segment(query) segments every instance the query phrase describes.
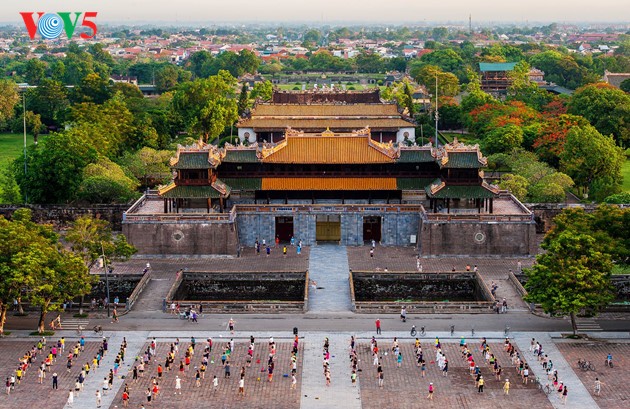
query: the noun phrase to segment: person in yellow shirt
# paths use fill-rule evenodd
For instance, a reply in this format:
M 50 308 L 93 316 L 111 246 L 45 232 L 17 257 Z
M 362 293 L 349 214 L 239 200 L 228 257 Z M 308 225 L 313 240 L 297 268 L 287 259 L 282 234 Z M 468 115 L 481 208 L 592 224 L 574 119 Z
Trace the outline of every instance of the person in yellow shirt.
M 16 372 L 16 375 L 17 383 L 20 384 L 23 374 L 21 367 L 18 367 L 15 372 Z
M 505 379 L 505 382 L 503 388 L 504 395 L 509 395 L 510 384 L 509 379 Z
M 481 376 L 478 382 L 478 393 L 483 393 L 484 381 L 483 376 Z

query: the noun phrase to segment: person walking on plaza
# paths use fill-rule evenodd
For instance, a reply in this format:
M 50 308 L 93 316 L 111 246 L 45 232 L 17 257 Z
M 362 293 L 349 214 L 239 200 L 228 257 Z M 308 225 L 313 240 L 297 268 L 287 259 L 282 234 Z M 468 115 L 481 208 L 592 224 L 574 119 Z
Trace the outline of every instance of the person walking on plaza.
M 596 395 L 599 396 L 601 392 L 601 386 L 603 383 L 596 377 L 595 381 L 594 390 Z
M 177 376 L 176 375 L 175 384 L 175 393 L 173 394 L 177 394 L 181 395 L 181 385 L 182 379 Z
M 375 322 L 376 330 L 376 332 L 377 334 L 381 334 L 381 323 L 380 319 L 377 318 Z
M 239 381 L 239 395 L 243 396 L 243 398 L 245 394 L 244 391 L 244 376 L 241 376 L 240 380 Z
M 100 390 L 96 390 L 96 394 L 95 392 L 96 398 L 96 404 L 97 408 L 101 408 L 102 398 Z
M 74 391 L 71 389 L 70 388 L 68 395 L 67 401 L 67 405 L 70 407 L 73 407 L 74 397 Z
M 562 392 L 562 399 L 563 405 L 566 405 L 568 394 L 568 390 L 566 385 L 565 385 Z
M 509 395 L 510 384 L 509 379 L 506 378 L 503 387 L 503 391 L 504 395 Z
M 427 399 L 432 400 L 433 400 L 434 388 L 433 383 L 430 383 L 428 388 L 428 392 Z
M 58 376 L 56 372 L 55 371 L 52 375 L 52 388 L 54 389 L 58 389 Z

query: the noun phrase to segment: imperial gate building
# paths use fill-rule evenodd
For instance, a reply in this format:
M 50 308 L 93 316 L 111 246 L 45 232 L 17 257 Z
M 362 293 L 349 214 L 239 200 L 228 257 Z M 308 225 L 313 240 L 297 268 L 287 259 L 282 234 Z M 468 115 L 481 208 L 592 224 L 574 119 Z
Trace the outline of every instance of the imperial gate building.
M 535 225 L 531 212 L 509 193 L 484 182 L 482 169 L 487 163 L 477 146 L 468 146 L 457 141 L 443 146 L 417 146 L 412 123 L 393 104 L 377 102 L 374 93 L 301 92 L 297 93 L 275 93 L 271 103 L 256 105 L 248 117 L 238 123 L 241 145 L 220 147 L 200 141 L 189 147 L 180 146 L 171 162 L 174 177 L 171 183 L 143 196 L 125 213 L 122 230 L 142 254 L 234 254 L 240 246 L 253 246 L 256 241 L 271 243 L 277 238 L 284 242 L 294 238 L 309 246 L 323 241 L 347 245 L 362 245 L 373 240 L 383 245 L 416 246 L 422 255 L 462 254 L 473 255 L 535 255 Z

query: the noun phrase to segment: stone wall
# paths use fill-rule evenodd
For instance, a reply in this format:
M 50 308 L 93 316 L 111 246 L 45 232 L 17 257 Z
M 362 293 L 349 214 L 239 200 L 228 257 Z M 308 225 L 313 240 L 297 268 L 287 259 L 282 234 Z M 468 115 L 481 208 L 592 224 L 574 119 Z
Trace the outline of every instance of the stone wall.
M 234 224 L 227 221 L 181 222 L 165 222 L 136 222 L 123 224 L 123 231 L 128 241 L 138 249 L 138 254 L 145 255 L 235 255 L 238 247 L 238 236 Z
M 398 300 L 411 301 L 482 301 L 475 276 L 449 277 L 441 277 L 436 274 L 428 275 L 399 274 L 391 276 L 385 273 L 372 276 L 353 274 L 353 281 L 356 301 L 389 302 Z
M 426 256 L 451 255 L 474 256 L 532 256 L 537 254 L 536 226 L 534 222 L 484 222 L 472 220 L 468 221 L 464 220 L 452 221 L 430 221 L 423 218 L 420 223 L 421 227 L 420 239 L 418 246 L 420 254 Z
M 410 237 L 414 234 L 417 238 L 420 214 L 411 212 L 399 213 L 395 212 L 389 213 L 375 211 L 371 212 L 347 212 L 341 214 L 341 245 L 359 246 L 364 244 L 363 231 L 363 216 L 380 216 L 382 233 L 381 244 L 388 246 L 403 246 L 410 245 Z M 237 221 L 240 244 L 247 247 L 253 246 L 257 238 L 261 243 L 264 238 L 267 243 L 273 243 L 275 236 L 275 216 L 293 216 L 294 237 L 308 246 L 316 244 L 316 218 L 318 213 L 299 212 L 291 213 L 247 213 L 237 212 Z
M 129 208 L 129 204 L 114 204 L 110 205 L 94 205 L 83 207 L 79 207 L 64 205 L 0 205 L 0 214 L 6 218 L 10 218 L 14 211 L 20 208 L 27 207 L 32 211 L 34 221 L 40 223 L 46 223 L 51 224 L 58 228 L 67 226 L 78 217 L 83 215 L 90 214 L 96 218 L 104 219 L 110 222 L 113 230 L 118 231 L 122 230 L 122 220 L 123 212 Z
M 305 295 L 305 273 L 232 273 L 228 274 L 218 273 L 203 273 L 185 272 L 183 280 L 173 298 L 186 301 L 304 301 Z

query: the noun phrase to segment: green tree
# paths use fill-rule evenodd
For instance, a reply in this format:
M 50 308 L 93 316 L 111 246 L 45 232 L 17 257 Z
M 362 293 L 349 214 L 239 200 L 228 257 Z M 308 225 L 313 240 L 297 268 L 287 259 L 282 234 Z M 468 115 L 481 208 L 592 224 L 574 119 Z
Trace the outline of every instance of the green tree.
M 630 79 L 625 79 L 620 85 L 620 89 L 625 92 L 628 93 L 630 93 Z
M 7 80 L 0 80 L 0 125 L 5 122 L 13 118 L 14 114 L 14 109 L 20 98 L 19 98 L 17 86 L 13 81 Z
M 60 81 L 44 79 L 37 88 L 28 89 L 26 96 L 26 100 L 27 108 L 40 115 L 43 123 L 47 125 L 60 125 L 62 121 L 63 112 L 69 105 L 67 90 Z
M 19 187 L 12 172 L 7 168 L 0 172 L 0 203 L 5 204 L 15 204 L 22 203 L 22 198 Z
M 38 85 L 45 78 L 47 66 L 46 63 L 36 58 L 32 58 L 27 61 L 24 68 L 25 69 L 24 76 L 26 82 L 30 85 Z
M 243 83 L 239 97 L 237 105 L 237 109 L 239 117 L 243 115 L 249 106 L 249 96 L 248 87 L 247 83 Z
M 541 304 L 545 312 L 570 316 L 574 334 L 577 334 L 576 314 L 584 310 L 598 310 L 614 299 L 610 282 L 610 275 L 612 267 L 610 255 L 599 251 L 594 238 L 586 234 L 576 233 L 567 231 L 550 240 L 546 238 L 541 246 L 545 252 L 538 255 L 534 266 L 526 272 L 528 279 L 524 287 L 528 290 L 527 301 Z
M 526 197 L 528 192 L 529 182 L 523 177 L 518 175 L 510 174 L 504 174 L 501 179 L 499 186 L 502 189 L 506 189 L 510 191 L 515 197 L 521 201 L 524 201 Z
M 622 193 L 620 193 L 614 194 L 609 196 L 604 199 L 604 203 L 613 204 L 630 204 L 630 193 L 626 192 Z
M 112 88 L 110 87 L 108 79 L 102 77 L 98 74 L 94 73 L 90 73 L 80 80 L 80 84 L 74 88 L 71 96 L 72 102 L 91 102 L 97 104 L 102 104 L 110 98 L 112 97 L 113 93 Z
M 563 151 L 560 155 L 560 168 L 571 177 L 579 188 L 587 189 L 593 180 L 606 176 L 610 176 L 617 180 L 621 180 L 621 167 L 625 159 L 621 148 L 617 147 L 612 137 L 604 136 L 591 126 L 579 127 L 575 126 L 569 131 Z
M 37 146 L 30 146 L 27 152 L 28 173 L 24 176 L 24 159 L 22 155 L 12 163 L 12 172 L 18 184 L 23 195 L 27 196 L 29 203 L 65 203 L 74 199 L 81 183 L 83 168 L 89 163 L 95 162 L 97 158 L 97 150 L 89 140 L 92 135 L 87 129 L 74 128 L 62 133 L 51 134 L 41 143 Z
M 416 76 L 414 77 L 418 83 L 424 85 L 427 89 L 427 90 L 431 95 L 435 95 L 436 91 L 436 76 L 438 81 L 438 91 L 440 96 L 456 96 L 459 92 L 459 79 L 453 74 L 448 72 L 444 72 L 438 67 L 430 65 L 425 65 L 418 71 Z
M 486 134 L 483 140 L 484 153 L 485 152 L 489 154 L 510 152 L 520 147 L 523 141 L 523 132 L 522 128 L 515 125 L 508 125 L 501 128 L 496 128 Z
M 551 101 L 553 97 L 549 92 L 540 89 L 537 84 L 531 81 L 529 77 L 530 65 L 525 61 L 520 61 L 509 74 L 509 76 L 512 82 L 507 91 L 508 100 L 515 100 L 524 102 L 526 104 L 539 110 Z
M 374 53 L 367 53 L 363 52 L 355 57 L 355 60 L 357 67 L 358 72 L 365 73 L 377 73 L 384 72 L 385 68 L 385 63 L 383 59 L 378 54 Z
M 87 215 L 76 218 L 64 238 L 70 245 L 73 252 L 82 258 L 85 265 L 90 269 L 94 266 L 97 260 L 104 254 L 108 259 L 112 259 L 120 261 L 126 261 L 137 251 L 133 246 L 127 243 L 124 235 L 114 235 L 108 222 L 104 220 L 95 218 L 90 215 Z
M 78 193 L 78 198 L 90 203 L 124 203 L 136 198 L 140 195 L 136 190 L 139 184 L 137 181 L 127 176 L 119 165 L 104 157 L 100 157 L 98 162 L 89 164 L 83 169 L 83 178 Z
M 156 150 L 149 147 L 145 147 L 135 152 L 125 152 L 119 162 L 140 181 L 142 187 L 147 188 L 154 187 L 170 180 L 171 174 L 169 164 L 169 160 L 173 155 L 173 151 L 163 150 Z
M 166 65 L 156 72 L 155 77 L 155 85 L 158 92 L 163 92 L 168 91 L 172 89 L 177 85 L 178 79 L 178 71 L 174 66 L 170 65 Z
M 235 78 L 226 71 L 220 71 L 218 75 L 204 79 L 200 79 L 181 85 L 174 94 L 171 107 L 174 115 L 179 116 L 187 129 L 190 133 L 200 135 L 207 141 L 219 136 L 225 127 L 232 125 L 238 119 L 237 104 L 234 97 L 234 90 L 237 84 Z
M 598 83 L 585 86 L 577 90 L 573 95 L 568 105 L 568 112 L 576 115 L 580 115 L 584 117 L 600 132 L 605 135 L 613 135 L 615 139 L 620 146 L 626 146 L 630 141 L 630 95 L 605 83 Z
M 251 93 L 251 99 L 255 99 L 259 98 L 264 101 L 271 101 L 273 94 L 273 84 L 268 80 L 263 81 L 255 83 L 253 89 Z

